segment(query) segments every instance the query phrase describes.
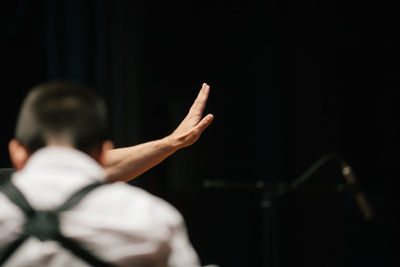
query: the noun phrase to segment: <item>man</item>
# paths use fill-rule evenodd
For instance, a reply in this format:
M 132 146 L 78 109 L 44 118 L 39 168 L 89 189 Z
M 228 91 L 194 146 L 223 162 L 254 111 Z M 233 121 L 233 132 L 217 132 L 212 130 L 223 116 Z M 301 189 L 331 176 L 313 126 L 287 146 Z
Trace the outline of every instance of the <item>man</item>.
M 196 141 L 202 132 L 213 120 L 212 114 L 202 118 L 202 114 L 209 90 L 209 86 L 204 84 L 188 115 L 176 130 L 166 138 L 134 147 L 112 150 L 112 143 L 105 139 L 107 126 L 106 110 L 103 101 L 92 92 L 76 84 L 65 82 L 51 82 L 36 87 L 29 93 L 22 106 L 17 123 L 15 137 L 9 144 L 10 156 L 17 171 L 10 179 L 0 179 L 0 266 L 11 266 L 102 266 L 199 266 L 198 258 L 188 239 L 182 218 L 178 211 L 162 200 L 139 189 L 120 182 L 103 185 L 104 181 L 127 180 L 138 175 L 155 165 L 180 148 L 190 145 Z

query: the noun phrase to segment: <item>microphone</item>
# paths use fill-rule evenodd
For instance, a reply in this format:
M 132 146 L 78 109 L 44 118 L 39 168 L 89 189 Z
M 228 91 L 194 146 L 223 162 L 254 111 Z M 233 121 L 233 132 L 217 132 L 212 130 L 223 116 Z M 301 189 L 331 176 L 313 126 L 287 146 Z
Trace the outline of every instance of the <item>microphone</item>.
M 340 162 L 342 173 L 347 183 L 350 187 L 351 188 L 355 188 L 354 196 L 357 203 L 365 219 L 365 220 L 369 220 L 373 217 L 374 213 L 365 196 L 364 192 L 361 191 L 358 187 L 357 179 L 356 178 L 349 164 L 347 164 L 344 160 L 340 160 Z

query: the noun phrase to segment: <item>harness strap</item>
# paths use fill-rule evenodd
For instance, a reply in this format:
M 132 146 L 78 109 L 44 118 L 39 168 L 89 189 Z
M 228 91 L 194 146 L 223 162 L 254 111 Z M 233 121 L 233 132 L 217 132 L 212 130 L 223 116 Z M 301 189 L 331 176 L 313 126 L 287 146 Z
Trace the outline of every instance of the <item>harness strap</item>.
M 20 235 L 17 239 L 13 241 L 3 253 L 0 257 L 0 266 L 2 266 L 9 258 L 20 246 L 26 240 L 28 236 L 26 235 Z
M 31 217 L 34 215 L 35 211 L 27 201 L 20 191 L 15 186 L 11 181 L 11 177 L 9 176 L 2 179 L 0 181 L 0 191 L 2 192 L 15 204 L 25 213 L 27 217 Z
M 59 242 L 63 247 L 69 250 L 77 256 L 92 266 L 101 267 L 111 267 L 112 265 L 100 259 L 87 249 L 74 240 L 70 238 L 65 237 L 61 235 L 59 235 L 55 240 Z
M 9 259 L 9 258 L 29 236 L 34 236 L 41 240 L 41 241 L 50 240 L 58 241 L 61 245 L 92 266 L 107 267 L 112 265 L 103 261 L 83 246 L 79 244 L 74 240 L 63 236 L 60 231 L 58 218 L 59 213 L 67 210 L 79 203 L 88 193 L 100 186 L 105 184 L 99 182 L 93 183 L 86 186 L 76 192 L 65 201 L 64 204 L 53 210 L 34 210 L 23 195 L 11 181 L 11 177 L 6 177 L 0 180 L 0 192 L 2 192 L 26 214 L 26 221 L 23 233 L 14 241 L 13 241 L 0 257 L 0 266 Z
M 12 168 L 0 168 L 0 179 L 6 179 L 12 175 L 12 174 L 15 170 Z
M 62 212 L 67 210 L 71 208 L 77 204 L 89 193 L 93 190 L 100 186 L 104 185 L 105 183 L 100 182 L 96 182 L 88 185 L 82 188 L 76 192 L 65 201 L 65 202 L 53 211 L 58 212 Z

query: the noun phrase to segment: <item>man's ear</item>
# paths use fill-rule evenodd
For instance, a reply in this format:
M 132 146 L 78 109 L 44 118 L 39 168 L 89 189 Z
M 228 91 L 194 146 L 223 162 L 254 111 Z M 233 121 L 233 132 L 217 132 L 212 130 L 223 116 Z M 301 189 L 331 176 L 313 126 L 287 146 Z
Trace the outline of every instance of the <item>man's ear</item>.
M 108 140 L 107 140 L 105 141 L 104 141 L 101 147 L 101 150 L 98 159 L 99 164 L 104 167 L 105 167 L 105 163 L 106 153 L 108 150 L 114 149 L 114 145 L 112 141 Z
M 15 139 L 12 139 L 9 143 L 9 152 L 11 160 L 14 166 L 17 170 L 21 170 L 22 169 L 29 158 L 30 154 L 26 148 L 22 145 Z

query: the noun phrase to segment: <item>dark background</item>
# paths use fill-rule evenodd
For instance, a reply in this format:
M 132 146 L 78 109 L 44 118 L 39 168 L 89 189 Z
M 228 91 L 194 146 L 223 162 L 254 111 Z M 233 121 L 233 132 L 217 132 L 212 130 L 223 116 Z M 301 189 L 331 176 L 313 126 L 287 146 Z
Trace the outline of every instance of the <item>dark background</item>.
M 394 92 L 398 86 L 394 75 L 398 66 L 397 13 L 393 2 L 337 1 L 239 1 L 206 0 L 200 1 L 80 1 L 76 0 L 44 1 L 18 0 L 0 4 L 1 116 L 0 162 L 2 167 L 10 167 L 7 148 L 21 100 L 31 87 L 42 81 L 58 79 L 70 79 L 88 84 L 100 92 L 106 99 L 112 119 L 112 136 L 118 147 L 127 146 L 163 137 L 172 131 L 184 117 L 203 82 L 210 83 L 212 90 L 206 111 L 215 114 L 215 121 L 194 146 L 180 151 L 133 182 L 172 203 L 181 211 L 186 219 L 191 239 L 204 264 L 216 263 L 223 267 L 238 266 L 397 266 L 393 247 L 398 230 L 398 220 L 394 203 L 398 173 L 397 139 L 398 105 Z M 275 197 L 273 186 L 291 181 L 302 173 L 321 156 L 331 151 L 341 153 L 352 166 L 375 214 L 372 220 L 365 220 L 352 194 L 333 190 L 336 185 L 346 183 L 337 164 L 331 160 L 295 191 Z M 224 181 L 219 188 L 202 187 L 205 180 L 212 182 Z M 257 188 L 257 180 L 269 186 Z

